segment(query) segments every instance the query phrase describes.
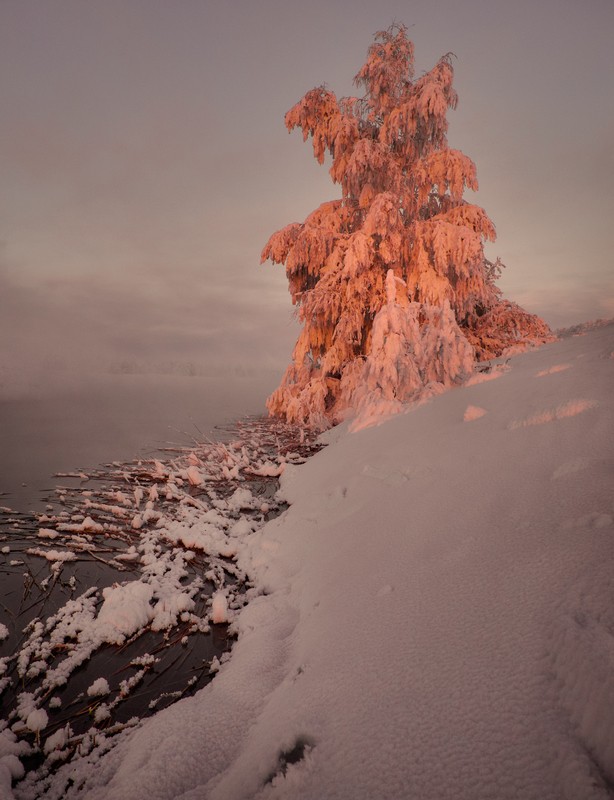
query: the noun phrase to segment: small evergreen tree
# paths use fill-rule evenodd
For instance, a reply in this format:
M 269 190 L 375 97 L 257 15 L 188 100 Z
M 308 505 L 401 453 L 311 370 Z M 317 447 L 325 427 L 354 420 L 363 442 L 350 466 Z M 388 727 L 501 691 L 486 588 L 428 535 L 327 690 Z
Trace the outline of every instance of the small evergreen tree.
M 450 54 L 443 56 L 431 71 L 414 79 L 414 49 L 404 26 L 398 25 L 377 33 L 354 83 L 365 91 L 363 97 L 338 98 L 324 86 L 310 90 L 284 117 L 289 132 L 299 126 L 305 139 L 312 137 L 314 154 L 321 165 L 329 153 L 331 178 L 341 186 L 341 198 L 322 204 L 301 223 L 293 223 L 272 235 L 262 252 L 262 259 L 285 265 L 291 296 L 303 328 L 281 385 L 267 401 L 269 412 L 293 422 L 322 427 L 336 422 L 348 412 L 376 402 L 384 412 L 407 402 L 431 382 L 447 385 L 463 380 L 476 360 L 495 356 L 511 345 L 547 341 L 551 336 L 548 325 L 502 298 L 495 282 L 501 266 L 484 258 L 484 242 L 495 238 L 495 228 L 484 210 L 462 199 L 466 188 L 477 190 L 476 166 L 465 154 L 447 147 L 447 111 L 457 105 Z

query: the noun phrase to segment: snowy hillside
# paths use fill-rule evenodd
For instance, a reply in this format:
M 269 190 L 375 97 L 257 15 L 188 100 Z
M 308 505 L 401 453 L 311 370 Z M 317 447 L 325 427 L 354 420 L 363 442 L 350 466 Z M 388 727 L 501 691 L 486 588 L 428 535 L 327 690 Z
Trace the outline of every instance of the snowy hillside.
M 240 638 L 214 681 L 197 695 L 156 715 L 103 756 L 96 767 L 74 764 L 76 783 L 66 797 L 197 800 L 366 798 L 575 800 L 614 797 L 614 526 L 612 400 L 614 381 L 614 325 L 518 355 L 469 386 L 453 390 L 381 425 L 352 433 L 334 428 L 330 445 L 303 465 L 286 467 L 281 489 L 291 508 L 245 540 L 238 561 L 262 590 L 234 619 Z

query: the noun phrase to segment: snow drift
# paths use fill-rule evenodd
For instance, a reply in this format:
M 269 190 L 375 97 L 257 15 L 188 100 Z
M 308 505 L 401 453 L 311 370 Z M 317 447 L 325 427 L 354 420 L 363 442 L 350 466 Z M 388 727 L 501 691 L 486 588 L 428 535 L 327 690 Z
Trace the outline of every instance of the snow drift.
M 610 797 L 614 778 L 614 560 L 612 418 L 614 325 L 518 356 L 493 379 L 448 392 L 379 426 L 350 434 L 339 428 L 328 433 L 331 445 L 302 466 L 287 466 L 280 489 L 291 505 L 288 511 L 245 539 L 239 549 L 239 562 L 262 591 L 235 619 L 239 642 L 213 682 L 197 695 L 162 712 L 128 735 L 95 766 L 71 765 L 74 782 L 64 797 L 197 800 L 364 798 L 576 800 Z

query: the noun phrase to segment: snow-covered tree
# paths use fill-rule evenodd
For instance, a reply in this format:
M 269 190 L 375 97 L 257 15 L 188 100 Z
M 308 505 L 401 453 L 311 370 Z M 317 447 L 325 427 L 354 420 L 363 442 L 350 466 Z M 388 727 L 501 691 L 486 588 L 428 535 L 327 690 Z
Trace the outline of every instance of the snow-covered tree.
M 456 107 L 451 56 L 446 55 L 422 77 L 414 78 L 414 49 L 404 26 L 396 25 L 376 35 L 365 63 L 354 79 L 364 95 L 339 99 L 324 86 L 312 89 L 284 117 L 289 132 L 299 126 L 306 141 L 311 136 L 314 154 L 321 165 L 329 154 L 331 179 L 341 187 L 341 198 L 322 204 L 301 223 L 292 223 L 271 236 L 262 253 L 262 259 L 285 265 L 291 296 L 303 328 L 281 385 L 268 400 L 269 411 L 290 421 L 320 427 L 334 423 L 351 410 L 380 398 L 382 410 L 407 402 L 432 381 L 446 386 L 462 380 L 470 371 L 475 359 L 494 357 L 511 345 L 546 341 L 551 335 L 547 324 L 502 298 L 495 283 L 501 265 L 485 259 L 484 242 L 495 238 L 495 228 L 483 209 L 462 199 L 465 189 L 477 190 L 476 167 L 464 153 L 447 147 L 447 111 Z

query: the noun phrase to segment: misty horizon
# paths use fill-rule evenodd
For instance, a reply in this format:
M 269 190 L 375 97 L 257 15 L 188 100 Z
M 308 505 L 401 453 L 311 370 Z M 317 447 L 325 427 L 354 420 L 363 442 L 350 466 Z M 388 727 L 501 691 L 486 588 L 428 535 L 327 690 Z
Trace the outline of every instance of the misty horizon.
M 608 35 L 614 16 L 611 4 L 596 2 L 589 8 L 552 2 L 484 5 L 444 3 L 445 12 L 424 1 L 407 8 L 400 0 L 391 0 L 375 8 L 357 3 L 349 22 L 343 2 L 288 8 L 276 0 L 225 7 L 205 2 L 176 9 L 163 2 L 82 4 L 66 0 L 48 6 L 24 0 L 4 3 L 0 12 L 0 90 L 4 131 L 0 153 L 4 182 L 0 208 L 0 334 L 3 342 L 0 369 L 37 380 L 61 362 L 80 372 L 121 361 L 193 361 L 219 370 L 226 364 L 253 365 L 284 372 L 297 332 L 283 269 L 259 264 L 261 249 L 272 232 L 339 194 L 324 168 L 316 164 L 298 134 L 287 135 L 283 114 L 310 88 L 325 82 L 340 96 L 354 92 L 350 79 L 361 64 L 374 31 L 397 19 L 408 25 L 415 44 L 418 71 L 430 68 L 443 53 L 453 51 L 458 107 L 450 116 L 449 142 L 476 162 L 480 189 L 474 197 L 494 221 L 499 239 L 486 252 L 507 264 L 500 282 L 503 293 L 556 328 L 614 314 L 614 291 L 607 229 L 612 105 L 604 102 L 614 77 L 614 63 Z

